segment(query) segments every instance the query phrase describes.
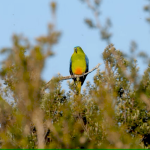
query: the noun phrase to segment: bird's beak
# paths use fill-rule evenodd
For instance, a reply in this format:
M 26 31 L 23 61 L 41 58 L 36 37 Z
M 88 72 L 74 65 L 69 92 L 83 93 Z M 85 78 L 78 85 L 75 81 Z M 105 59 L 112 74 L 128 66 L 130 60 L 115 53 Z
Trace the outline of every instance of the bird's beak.
M 75 48 L 75 52 L 77 53 L 77 48 Z

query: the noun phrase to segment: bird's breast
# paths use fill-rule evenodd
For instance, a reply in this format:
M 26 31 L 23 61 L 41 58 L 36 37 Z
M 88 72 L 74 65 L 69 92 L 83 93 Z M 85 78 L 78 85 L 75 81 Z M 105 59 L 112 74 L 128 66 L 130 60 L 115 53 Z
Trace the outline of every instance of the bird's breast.
M 78 75 L 80 75 L 84 72 L 81 71 L 84 70 L 80 67 L 76 67 L 74 73 Z
M 72 60 L 72 70 L 73 74 L 80 75 L 84 73 L 86 69 L 86 62 L 84 56 L 83 58 L 78 56 L 79 57 L 74 57 Z

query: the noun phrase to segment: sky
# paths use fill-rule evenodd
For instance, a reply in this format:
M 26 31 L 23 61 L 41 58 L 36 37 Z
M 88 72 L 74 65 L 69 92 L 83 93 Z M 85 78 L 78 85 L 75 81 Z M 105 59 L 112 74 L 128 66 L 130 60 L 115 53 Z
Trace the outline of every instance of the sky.
M 69 76 L 69 62 L 75 46 L 81 46 L 84 51 L 89 59 L 89 68 L 90 70 L 95 67 L 99 63 L 101 63 L 100 70 L 104 69 L 104 63 L 102 59 L 102 54 L 104 50 L 107 45 L 106 41 L 102 40 L 98 29 L 91 29 L 85 24 L 84 19 L 86 18 L 90 18 L 95 21 L 94 15 L 87 5 L 79 0 L 53 0 L 57 3 L 56 20 L 56 29 L 62 32 L 59 42 L 53 49 L 55 55 L 47 59 L 45 65 L 44 69 L 42 73 L 42 78 L 48 82 L 51 78 L 59 73 L 63 76 Z M 149 14 L 143 10 L 143 7 L 148 4 L 148 0 L 103 0 L 99 8 L 100 12 L 99 20 L 102 25 L 104 25 L 107 18 L 111 18 L 112 26 L 109 31 L 113 34 L 111 39 L 111 43 L 113 43 L 116 49 L 118 49 L 128 54 L 130 49 L 130 44 L 133 40 L 138 43 L 138 51 L 142 51 L 147 52 L 150 56 L 150 25 L 145 21 Z M 30 40 L 33 45 L 35 42 L 35 38 L 42 35 L 46 35 L 48 30 L 47 25 L 52 21 L 52 17 L 50 7 L 51 0 L 20 0 L 1 0 L 0 11 L 0 49 L 4 47 L 8 47 L 12 45 L 11 38 L 13 34 L 22 34 Z M 96 73 L 96 70 L 87 76 L 86 81 L 93 82 L 93 77 Z M 61 87 L 67 91 L 67 82 L 64 80 Z M 140 72 L 143 72 L 145 68 L 139 61 L 138 64 L 140 67 Z M 0 61 L 3 59 L 0 55 Z M 86 84 L 84 83 L 83 88 Z

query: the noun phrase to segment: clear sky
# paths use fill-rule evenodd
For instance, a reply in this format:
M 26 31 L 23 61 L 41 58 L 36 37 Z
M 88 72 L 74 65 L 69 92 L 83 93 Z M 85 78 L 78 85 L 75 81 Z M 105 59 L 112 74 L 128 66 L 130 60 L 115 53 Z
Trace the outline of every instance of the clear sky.
M 105 41 L 101 40 L 99 32 L 97 29 L 90 29 L 84 22 L 84 18 L 90 18 L 94 21 L 95 20 L 92 12 L 85 3 L 83 3 L 79 0 L 54 0 L 57 4 L 57 29 L 61 31 L 62 35 L 58 44 L 54 48 L 55 56 L 48 59 L 46 61 L 45 67 L 42 74 L 42 78 L 47 81 L 48 81 L 54 76 L 58 73 L 64 76 L 69 75 L 69 62 L 75 46 L 81 46 L 87 55 L 89 59 L 90 63 L 90 70 L 94 67 L 99 63 L 103 63 L 102 58 L 102 53 L 107 44 Z M 110 17 L 112 24 L 110 31 L 113 35 L 111 39 L 111 43 L 113 43 L 117 49 L 119 49 L 125 53 L 129 53 L 130 45 L 132 39 L 138 43 L 138 50 L 146 52 L 150 55 L 150 25 L 144 20 L 149 15 L 142 9 L 149 2 L 146 0 L 103 0 L 101 4 L 100 9 L 101 14 L 99 18 L 102 25 L 104 24 L 106 19 Z M 0 9 L 0 48 L 11 46 L 11 38 L 13 33 L 22 34 L 26 37 L 34 44 L 35 38 L 41 35 L 47 34 L 47 27 L 48 23 L 52 20 L 50 5 L 51 0 L 1 0 Z M 88 75 L 86 81 L 92 81 L 93 77 L 96 72 L 92 72 L 92 73 Z M 62 85 L 67 90 L 67 84 L 65 80 Z M 141 66 L 140 72 L 145 67 Z M 103 65 L 99 68 L 103 71 Z

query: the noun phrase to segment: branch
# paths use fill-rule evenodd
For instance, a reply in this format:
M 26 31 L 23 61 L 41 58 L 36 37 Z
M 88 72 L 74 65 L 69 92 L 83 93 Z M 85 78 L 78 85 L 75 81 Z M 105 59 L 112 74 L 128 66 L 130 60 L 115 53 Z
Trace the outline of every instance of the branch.
M 81 75 L 74 75 L 66 76 L 62 77 L 64 76 L 60 77 L 59 78 L 60 81 L 63 80 L 71 79 L 79 77 L 81 77 L 90 73 L 99 68 L 100 64 L 100 62 L 98 65 L 89 71 Z M 45 89 L 47 89 L 49 87 L 50 83 L 52 80 L 52 78 L 50 81 L 46 83 L 46 85 L 42 88 L 41 93 L 43 94 Z
M 62 77 L 60 77 L 60 80 L 64 80 L 71 79 L 84 76 L 85 75 L 86 75 L 99 68 L 100 64 L 100 62 L 98 65 L 91 70 L 81 75 L 73 75 Z

